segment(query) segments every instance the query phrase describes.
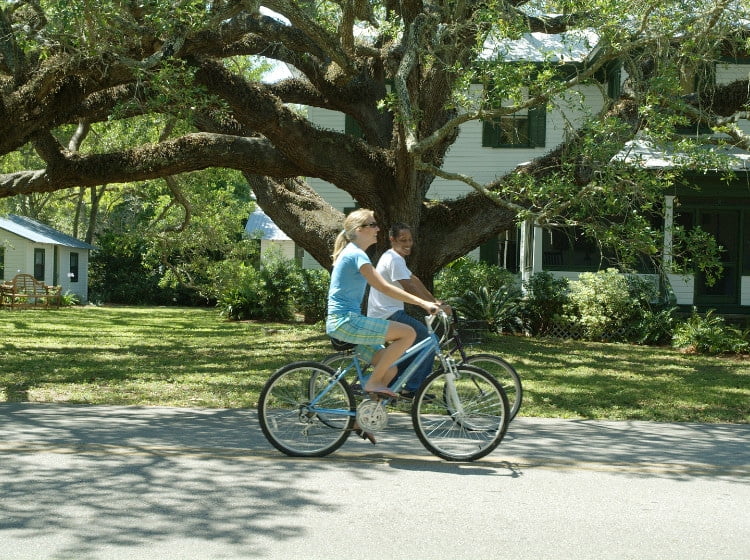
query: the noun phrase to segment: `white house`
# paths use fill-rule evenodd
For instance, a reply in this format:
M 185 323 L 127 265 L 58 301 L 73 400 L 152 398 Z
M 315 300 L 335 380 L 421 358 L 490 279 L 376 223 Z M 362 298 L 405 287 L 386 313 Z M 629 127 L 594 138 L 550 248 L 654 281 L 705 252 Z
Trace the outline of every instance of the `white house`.
M 487 122 L 471 121 L 462 125 L 458 139 L 447 154 L 443 167 L 448 171 L 473 177 L 479 183 L 488 183 L 516 168 L 519 164 L 540 157 L 561 144 L 572 129 L 582 124 L 587 113 L 594 114 L 601 110 L 605 102 L 605 92 L 619 92 L 621 78 L 619 72 L 611 71 L 600 75 L 604 87 L 589 85 L 581 86 L 551 100 L 549 111 L 542 108 L 527 110 L 503 118 L 500 126 Z M 489 59 L 500 51 L 505 60 L 544 61 L 555 60 L 572 64 L 580 64 L 590 52 L 596 38 L 585 32 L 575 32 L 576 41 L 561 35 L 529 34 L 520 40 L 498 44 L 490 38 L 486 43 L 484 57 Z M 475 251 L 472 255 L 521 273 L 525 278 L 542 268 L 541 258 L 535 263 L 533 259 L 535 253 L 541 250 L 533 240 L 533 229 L 529 223 L 525 228 L 504 232 L 495 240 Z M 345 114 L 311 106 L 308 110 L 309 118 L 322 128 L 344 132 L 352 129 Z M 310 178 L 308 183 L 334 206 L 342 210 L 355 206 L 348 194 L 321 180 Z M 471 188 L 462 182 L 436 178 L 428 194 L 430 199 L 447 199 L 465 194 Z M 314 266 L 312 260 L 306 255 L 304 266 Z M 479 95 L 481 86 L 477 85 L 475 89 Z
M 723 313 L 750 313 L 750 190 L 746 187 L 750 180 L 750 165 L 741 156 L 738 160 L 736 180 L 727 184 L 718 174 L 686 175 L 665 198 L 665 230 L 676 222 L 689 227 L 697 224 L 716 236 L 724 249 L 724 278 L 714 286 L 707 286 L 700 275 L 689 277 L 670 275 L 669 280 L 678 305 L 712 307 Z M 596 114 L 602 109 L 607 97 L 617 97 L 626 76 L 615 66 L 599 75 L 600 85 L 580 86 L 550 101 L 550 110 L 529 110 L 508 117 L 501 127 L 487 122 L 471 121 L 462 125 L 458 139 L 446 156 L 443 169 L 473 177 L 478 183 L 487 183 L 526 162 L 542 156 L 563 143 L 567 133 L 581 124 L 587 114 Z M 472 254 L 516 272 L 524 279 L 542 270 L 574 280 L 584 271 L 597 271 L 599 263 L 592 248 L 576 242 L 564 232 L 544 231 L 530 222 L 517 229 L 505 232 Z M 562 36 L 530 34 L 499 49 L 496 44 L 487 44 L 487 58 L 500 50 L 505 60 L 541 61 L 562 57 L 561 62 L 576 64 L 591 56 L 596 38 L 580 32 L 577 42 Z M 739 79 L 746 79 L 750 73 L 750 58 L 724 60 L 715 65 L 712 74 L 717 84 L 727 84 Z M 308 111 L 309 119 L 322 128 L 350 133 L 357 128 L 344 114 L 311 106 Z M 354 207 L 354 202 L 348 194 L 321 180 L 310 177 L 309 184 L 335 207 L 344 210 Z M 436 178 L 427 197 L 434 199 L 452 198 L 466 193 L 470 187 L 461 182 Z M 663 165 L 663 155 L 641 154 L 640 165 L 656 168 Z M 305 253 L 302 266 L 313 268 L 318 264 Z M 750 121 L 741 118 L 738 125 L 746 132 L 750 132 Z M 678 216 L 674 214 L 676 196 L 680 203 Z M 668 254 L 670 240 L 668 234 L 664 244 Z
M 0 281 L 11 281 L 16 274 L 24 273 L 31 274 L 38 280 L 50 285 L 61 285 L 63 294 L 70 293 L 76 294 L 82 303 L 88 302 L 88 274 L 89 254 L 95 247 L 30 218 L 10 214 L 0 218 Z

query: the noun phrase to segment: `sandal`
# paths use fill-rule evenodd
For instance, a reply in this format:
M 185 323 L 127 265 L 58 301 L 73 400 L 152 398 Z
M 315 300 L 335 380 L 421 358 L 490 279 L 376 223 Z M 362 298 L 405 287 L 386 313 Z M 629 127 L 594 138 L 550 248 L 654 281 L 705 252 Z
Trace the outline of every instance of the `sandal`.
M 392 399 L 398 398 L 399 395 L 388 388 L 383 387 L 377 389 L 371 390 L 365 389 L 365 392 L 371 395 L 374 395 L 382 399 L 385 398 L 394 398 Z

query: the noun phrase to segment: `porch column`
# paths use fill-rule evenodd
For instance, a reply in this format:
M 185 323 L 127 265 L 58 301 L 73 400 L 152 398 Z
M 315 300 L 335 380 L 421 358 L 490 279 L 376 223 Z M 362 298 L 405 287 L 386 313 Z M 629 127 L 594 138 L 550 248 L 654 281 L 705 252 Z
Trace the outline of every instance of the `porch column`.
M 520 247 L 520 261 L 519 266 L 522 282 L 528 281 L 536 270 L 536 266 L 541 266 L 541 247 L 536 248 L 536 238 L 535 233 L 537 229 L 531 219 L 527 219 L 521 224 Z
M 695 280 L 694 275 L 672 274 L 673 252 L 674 201 L 675 196 L 665 196 L 664 227 L 664 253 L 663 264 L 667 279 L 674 295 L 675 301 L 678 305 L 692 305 L 694 301 Z
M 674 213 L 674 202 L 675 196 L 670 195 L 665 197 L 664 224 L 664 253 L 663 262 L 664 268 L 667 273 L 671 272 L 671 267 L 673 260 L 673 235 Z

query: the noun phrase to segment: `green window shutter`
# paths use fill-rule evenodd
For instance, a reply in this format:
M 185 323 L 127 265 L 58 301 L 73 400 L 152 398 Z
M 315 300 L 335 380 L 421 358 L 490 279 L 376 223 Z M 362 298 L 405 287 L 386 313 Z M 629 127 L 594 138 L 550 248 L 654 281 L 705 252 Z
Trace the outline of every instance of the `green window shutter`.
M 612 66 L 607 73 L 607 78 L 608 82 L 607 85 L 608 95 L 610 99 L 619 99 L 621 92 L 621 67 L 619 63 Z
M 354 118 L 347 114 L 345 116 L 345 133 L 349 135 L 353 136 L 357 138 L 363 138 L 363 133 L 361 128 L 358 122 Z
M 482 121 L 482 147 L 498 147 L 500 142 L 500 127 L 491 121 Z
M 480 250 L 480 261 L 489 263 L 495 265 L 499 263 L 497 263 L 498 257 L 498 250 L 499 244 L 497 235 L 478 247 Z
M 544 147 L 546 138 L 546 106 L 529 107 L 528 118 L 529 116 L 529 143 L 530 147 Z

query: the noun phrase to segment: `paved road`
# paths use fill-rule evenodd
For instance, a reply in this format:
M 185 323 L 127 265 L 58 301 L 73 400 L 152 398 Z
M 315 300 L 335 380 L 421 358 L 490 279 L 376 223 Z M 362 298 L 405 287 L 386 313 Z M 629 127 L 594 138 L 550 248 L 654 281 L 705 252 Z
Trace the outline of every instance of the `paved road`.
M 460 464 L 442 462 L 424 451 L 404 418 L 393 418 L 389 430 L 375 447 L 353 438 L 335 454 L 319 460 L 289 459 L 277 453 L 263 439 L 253 410 L 230 410 L 80 406 L 0 403 L 0 558 L 12 560 L 321 558 L 488 559 L 750 559 L 750 425 L 665 424 L 644 422 L 602 422 L 517 418 L 499 449 L 478 463 Z

